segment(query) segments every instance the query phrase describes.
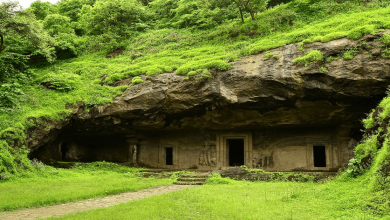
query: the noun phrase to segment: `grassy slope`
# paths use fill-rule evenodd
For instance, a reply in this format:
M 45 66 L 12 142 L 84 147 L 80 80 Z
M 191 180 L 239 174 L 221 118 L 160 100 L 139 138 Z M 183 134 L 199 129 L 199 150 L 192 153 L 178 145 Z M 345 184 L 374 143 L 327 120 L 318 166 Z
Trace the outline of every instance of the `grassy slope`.
M 325 42 L 347 36 L 354 39 L 366 34 L 378 32 L 378 28 L 390 28 L 390 8 L 380 8 L 376 6 L 364 5 L 360 6 L 353 3 L 338 4 L 333 1 L 320 1 L 308 8 L 302 0 L 295 3 L 275 8 L 257 16 L 257 21 L 248 21 L 243 24 L 234 22 L 206 31 L 174 30 L 151 30 L 138 36 L 134 39 L 130 39 L 123 55 L 113 59 L 106 59 L 103 52 L 83 56 L 78 58 L 59 61 L 52 65 L 35 69 L 36 75 L 30 85 L 24 88 L 26 95 L 21 102 L 21 109 L 13 112 L 0 114 L 0 131 L 19 124 L 25 125 L 28 118 L 32 117 L 59 120 L 67 115 L 71 111 L 65 109 L 65 105 L 82 101 L 91 107 L 111 103 L 113 97 L 120 95 L 127 87 L 100 86 L 102 76 L 108 76 L 103 82 L 108 83 L 142 74 L 152 75 L 176 70 L 176 74 L 186 74 L 194 70 L 200 73 L 204 69 L 215 67 L 221 69 L 231 68 L 228 62 L 239 59 L 243 56 L 257 53 L 288 44 L 303 41 L 307 42 L 318 41 Z M 62 80 L 65 86 L 71 84 L 74 90 L 69 92 L 64 92 L 45 89 L 38 85 L 43 81 L 42 77 L 53 79 Z M 254 30 L 258 33 L 252 37 L 245 34 Z M 293 25 L 288 24 L 291 19 Z
M 226 185 L 208 185 L 153 197 L 118 205 L 112 207 L 71 214 L 58 218 L 61 219 L 390 219 L 388 216 L 373 215 L 371 210 L 364 210 L 366 205 L 364 199 L 367 190 L 358 179 L 346 182 L 335 180 L 324 184 L 310 183 L 275 182 L 236 182 Z
M 23 178 L 12 178 L 8 181 L 0 182 L 0 212 L 31 207 L 37 207 L 62 203 L 97 197 L 103 197 L 108 195 L 117 194 L 124 192 L 137 191 L 143 189 L 172 184 L 174 179 L 167 178 L 163 179 L 138 177 L 140 169 L 119 166 L 115 164 L 103 163 L 92 163 L 86 168 L 81 167 L 74 169 L 57 169 L 47 166 L 41 165 L 38 173 L 27 175 Z
M 178 30 L 150 30 L 129 41 L 124 54 L 114 59 L 106 59 L 103 52 L 87 55 L 77 58 L 57 62 L 52 65 L 36 69 L 34 79 L 24 89 L 25 95 L 21 101 L 21 108 L 13 112 L 0 114 L 0 144 L 0 156 L 6 163 L 0 163 L 0 170 L 5 169 L 6 173 L 21 170 L 29 165 L 14 165 L 14 161 L 19 160 L 25 163 L 30 163 L 23 159 L 25 154 L 10 146 L 16 146 L 24 141 L 23 130 L 30 126 L 34 123 L 26 123 L 28 118 L 32 117 L 59 120 L 66 116 L 70 111 L 65 109 L 66 104 L 82 101 L 90 107 L 111 103 L 113 97 L 120 95 L 127 87 L 111 87 L 106 85 L 100 86 L 102 76 L 108 75 L 104 83 L 111 83 L 124 78 L 142 74 L 157 74 L 165 71 L 176 70 L 176 73 L 186 75 L 190 70 L 195 70 L 214 67 L 221 69 L 230 68 L 228 61 L 236 60 L 243 56 L 258 53 L 262 51 L 292 43 L 303 41 L 307 43 L 315 41 L 325 42 L 346 36 L 352 39 L 358 38 L 362 35 L 378 32 L 380 28 L 390 28 L 390 7 L 382 8 L 356 5 L 349 3 L 337 4 L 333 1 L 318 1 L 313 10 L 301 10 L 303 0 L 299 0 L 291 4 L 276 8 L 259 15 L 255 22 L 248 21 L 244 24 L 232 22 L 212 30 L 202 31 Z M 388 180 L 378 173 L 389 159 L 389 145 L 387 139 L 384 147 L 378 153 L 372 169 L 366 174 L 364 183 L 369 185 L 376 195 L 368 194 L 371 205 L 375 207 L 375 203 L 382 204 L 387 204 L 389 193 L 382 188 L 388 187 Z M 38 85 L 43 81 L 42 77 L 62 81 L 64 86 L 75 90 L 69 92 L 49 90 Z M 31 201 L 27 201 L 24 206 L 37 205 L 38 201 L 31 197 Z M 361 149 L 366 147 L 374 149 L 374 145 L 368 141 L 363 147 L 357 147 Z M 245 34 L 255 29 L 258 34 L 250 37 Z M 90 196 L 102 195 L 103 191 L 92 191 Z M 15 137 L 15 130 L 18 130 L 19 139 L 14 142 L 10 141 Z M 384 205 L 380 212 L 386 212 L 388 206 Z M 37 185 L 46 181 L 35 180 Z M 23 156 L 13 158 L 17 153 Z M 289 19 L 293 21 L 293 25 L 289 25 Z M 3 181 L 0 185 L 7 184 L 11 184 Z M 58 201 L 54 199 L 47 203 Z M 91 183 L 94 178 L 90 177 Z M 19 205 L 15 204 L 14 209 Z

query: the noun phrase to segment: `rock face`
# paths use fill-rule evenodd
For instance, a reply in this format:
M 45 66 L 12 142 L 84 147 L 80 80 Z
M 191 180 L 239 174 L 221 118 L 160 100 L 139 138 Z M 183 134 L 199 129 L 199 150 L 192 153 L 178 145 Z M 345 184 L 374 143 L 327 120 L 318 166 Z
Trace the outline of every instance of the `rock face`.
M 382 34 L 366 36 L 356 42 L 345 38 L 325 43 L 314 43 L 306 46 L 305 51 L 320 50 L 326 57 L 340 55 L 343 51 L 356 47 L 362 51 L 351 60 L 338 59 L 328 63 L 313 63 L 306 66 L 293 64 L 293 60 L 304 55 L 297 44 L 288 45 L 270 51 L 280 58 L 264 60 L 264 53 L 247 57 L 232 64 L 235 68 L 223 72 L 212 69 L 212 79 L 188 79 L 171 73 L 149 76 L 144 83 L 131 86 L 122 97 L 115 98 L 113 104 L 96 108 L 87 113 L 82 112 L 84 107 L 81 103 L 68 120 L 56 123 L 48 132 L 39 128 L 29 132 L 42 134 L 28 140 L 30 148 L 36 149 L 31 157 L 86 161 L 101 160 L 132 162 L 134 153 L 133 146 L 138 146 L 137 161 L 141 166 L 165 168 L 187 168 L 210 169 L 243 164 L 268 170 L 332 170 L 347 162 L 353 156 L 348 144 L 351 140 L 360 138 L 361 119 L 374 108 L 383 97 L 390 82 L 390 60 L 380 56 L 380 42 L 374 40 Z M 65 158 L 61 150 L 61 146 L 65 141 L 68 145 Z M 129 79 L 117 83 L 117 85 L 130 84 Z M 319 67 L 325 67 L 327 71 L 321 71 Z M 233 154 L 242 155 L 235 159 Z M 368 43 L 360 46 L 362 40 Z

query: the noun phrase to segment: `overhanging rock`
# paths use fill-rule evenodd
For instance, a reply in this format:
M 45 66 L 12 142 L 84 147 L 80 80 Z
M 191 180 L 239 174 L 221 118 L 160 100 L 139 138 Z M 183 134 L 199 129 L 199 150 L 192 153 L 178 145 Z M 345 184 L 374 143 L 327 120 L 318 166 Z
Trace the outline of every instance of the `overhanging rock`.
M 390 59 L 383 58 L 376 50 L 380 50 L 380 42 L 374 41 L 378 36 L 367 36 L 357 41 L 349 40 L 345 38 L 325 43 L 316 43 L 306 46 L 306 51 L 316 49 L 321 51 L 325 57 L 339 55 L 342 51 L 357 47 L 362 51 L 351 60 L 338 59 L 328 63 L 312 63 L 307 66 L 293 65 L 292 61 L 296 58 L 304 55 L 297 44 L 288 45 L 271 51 L 280 58 L 264 60 L 264 53 L 247 57 L 232 64 L 235 68 L 224 72 L 212 70 L 212 79 L 186 80 L 181 76 L 171 73 L 149 76 L 144 83 L 131 86 L 122 97 L 115 98 L 113 104 L 98 107 L 85 114 L 82 103 L 67 121 L 51 123 L 57 127 L 47 131 L 37 128 L 29 132 L 41 134 L 28 140 L 29 145 L 34 151 L 31 156 L 46 160 L 50 159 L 76 161 L 87 161 L 102 160 L 120 162 L 136 162 L 141 166 L 164 168 L 193 168 L 210 170 L 228 166 L 245 165 L 269 170 L 290 171 L 335 170 L 347 162 L 353 155 L 352 151 L 360 137 L 361 121 L 378 103 L 385 95 L 390 79 Z M 115 84 L 119 85 L 130 84 L 130 78 Z M 362 40 L 369 43 L 363 47 L 358 46 Z M 67 150 L 60 149 L 65 142 Z M 137 150 L 134 157 L 134 145 Z M 232 152 L 240 156 L 235 157 Z

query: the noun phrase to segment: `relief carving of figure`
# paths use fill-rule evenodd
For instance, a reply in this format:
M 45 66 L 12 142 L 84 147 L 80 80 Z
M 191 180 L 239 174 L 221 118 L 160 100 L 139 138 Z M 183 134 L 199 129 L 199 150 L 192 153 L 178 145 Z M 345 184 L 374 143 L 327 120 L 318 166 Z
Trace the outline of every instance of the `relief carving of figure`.
M 273 156 L 273 152 L 272 151 L 270 158 L 269 156 L 268 166 L 269 168 L 273 168 L 274 164 Z
M 202 166 L 206 166 L 205 158 L 204 157 L 203 152 L 200 153 L 199 161 L 199 165 Z
M 215 141 L 206 141 L 200 154 L 199 161 L 199 165 L 202 166 L 216 166 L 216 162 L 217 158 L 215 151 Z
M 257 157 L 254 157 L 253 162 L 253 168 L 260 169 L 262 166 L 262 159 L 260 158 L 261 159 L 257 159 Z
M 259 161 L 258 165 L 257 163 L 257 168 L 260 168 L 258 169 L 262 168 L 262 158 L 260 158 Z
M 264 157 L 264 162 L 263 167 L 266 168 L 268 167 L 268 162 L 267 164 L 268 160 L 267 162 L 267 156 Z
M 137 145 L 133 145 L 133 165 L 137 167 L 138 166 L 137 161 Z
M 212 153 L 211 162 L 210 166 L 211 165 L 212 166 L 216 166 L 217 158 L 217 153 Z

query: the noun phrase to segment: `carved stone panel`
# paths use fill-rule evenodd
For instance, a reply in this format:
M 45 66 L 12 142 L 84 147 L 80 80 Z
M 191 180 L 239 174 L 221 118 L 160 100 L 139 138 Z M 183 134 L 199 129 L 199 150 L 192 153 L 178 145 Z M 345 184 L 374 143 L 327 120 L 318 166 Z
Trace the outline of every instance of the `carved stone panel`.
M 205 141 L 199 157 L 199 166 L 216 166 L 217 162 L 216 142 L 217 141 L 210 140 L 206 140 L 208 141 Z

